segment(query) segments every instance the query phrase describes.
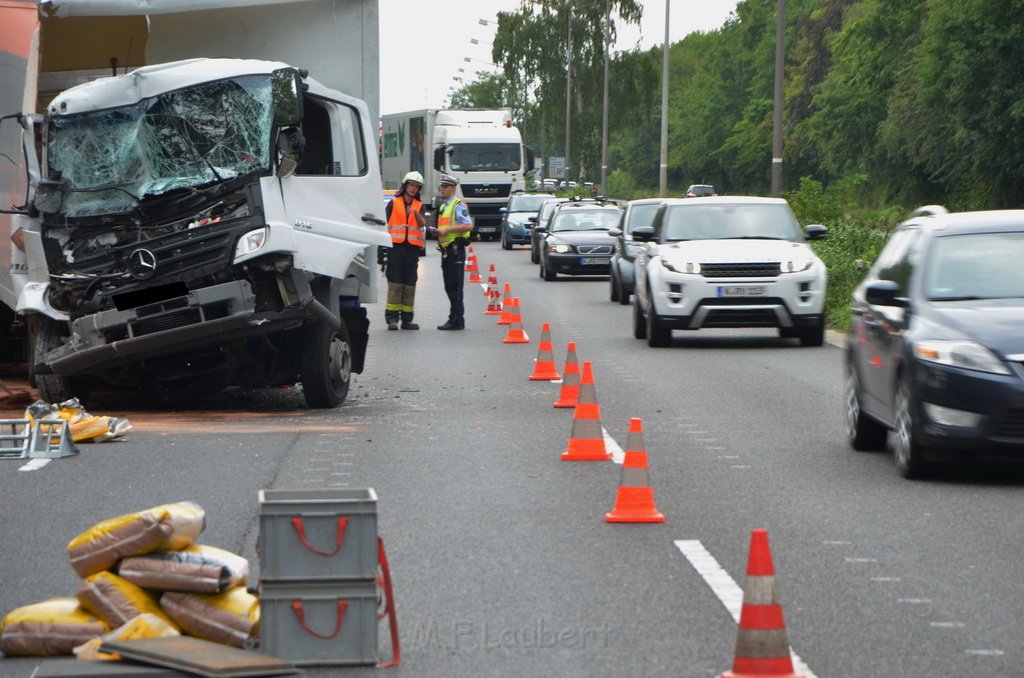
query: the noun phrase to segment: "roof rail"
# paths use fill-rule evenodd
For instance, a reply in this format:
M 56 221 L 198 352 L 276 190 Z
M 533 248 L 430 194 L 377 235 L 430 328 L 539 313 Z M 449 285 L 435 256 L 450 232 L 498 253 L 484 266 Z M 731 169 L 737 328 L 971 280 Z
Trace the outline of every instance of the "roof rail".
M 948 210 L 942 205 L 926 205 L 916 209 L 912 212 L 911 217 L 928 216 L 935 216 L 947 214 Z

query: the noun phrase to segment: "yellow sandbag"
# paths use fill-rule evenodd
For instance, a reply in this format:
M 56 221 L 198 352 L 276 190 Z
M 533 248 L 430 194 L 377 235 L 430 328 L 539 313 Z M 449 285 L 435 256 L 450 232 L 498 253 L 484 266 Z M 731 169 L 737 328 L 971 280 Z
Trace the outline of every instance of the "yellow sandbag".
M 122 559 L 117 566 L 118 575 L 129 581 L 145 588 L 163 591 L 177 591 L 212 594 L 219 593 L 236 586 L 248 583 L 249 564 L 245 558 L 217 547 L 195 544 L 179 551 L 158 551 Z
M 135 617 L 123 625 L 99 637 L 91 639 L 86 643 L 73 649 L 77 659 L 84 660 L 117 660 L 122 658 L 118 653 L 99 652 L 99 648 L 104 642 L 130 640 L 136 639 L 181 636 L 180 631 L 174 626 L 165 621 L 163 617 L 148 613 L 144 613 Z
M 191 502 L 178 502 L 120 516 L 102 521 L 72 539 L 67 548 L 73 569 L 83 578 L 100 571 L 112 568 L 120 558 L 147 553 L 157 550 L 180 550 L 192 544 L 204 527 L 205 513 L 199 505 Z
M 83 609 L 76 598 L 55 598 L 43 602 L 21 607 L 11 611 L 0 620 L 0 649 L 6 656 L 47 656 L 71 654 L 75 647 L 109 631 L 110 626 Z
M 175 592 L 163 593 L 159 605 L 186 634 L 203 639 L 237 647 L 248 647 L 258 635 L 259 615 L 259 599 L 242 587 L 235 587 L 220 594 L 210 595 Z
M 76 593 L 76 597 L 84 608 L 106 622 L 112 627 L 119 627 L 141 614 L 151 614 L 158 617 L 168 625 L 174 624 L 161 610 L 157 601 L 157 596 L 111 572 L 103 571 L 90 576 L 83 581 Z

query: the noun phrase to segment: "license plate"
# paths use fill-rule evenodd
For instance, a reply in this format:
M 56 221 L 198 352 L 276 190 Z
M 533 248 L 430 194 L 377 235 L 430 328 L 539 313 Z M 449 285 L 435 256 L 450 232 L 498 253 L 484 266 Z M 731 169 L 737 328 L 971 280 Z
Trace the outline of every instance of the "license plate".
M 606 263 L 610 260 L 604 257 L 581 257 L 580 262 L 581 265 L 598 265 Z
M 766 286 L 720 286 L 718 289 L 718 297 L 745 297 L 764 296 L 766 293 Z

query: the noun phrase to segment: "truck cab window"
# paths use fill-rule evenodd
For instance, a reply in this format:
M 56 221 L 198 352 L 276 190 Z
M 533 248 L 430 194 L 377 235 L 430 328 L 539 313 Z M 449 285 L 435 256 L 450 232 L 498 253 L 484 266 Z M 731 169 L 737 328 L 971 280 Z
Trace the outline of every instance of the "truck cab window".
M 366 157 L 362 149 L 363 142 L 359 122 L 358 112 L 352 107 L 311 96 L 305 96 L 304 108 L 303 134 L 305 138 L 305 148 L 301 162 L 295 174 L 310 176 L 359 176 L 366 173 Z

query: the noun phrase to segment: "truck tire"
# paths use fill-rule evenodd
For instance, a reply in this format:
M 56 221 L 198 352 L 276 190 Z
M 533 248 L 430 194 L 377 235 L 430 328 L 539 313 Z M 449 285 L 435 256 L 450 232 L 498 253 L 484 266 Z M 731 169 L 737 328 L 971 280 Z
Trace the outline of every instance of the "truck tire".
M 64 344 L 67 336 L 59 324 L 51 320 L 41 319 L 33 324 L 31 343 L 32 357 L 30 361 L 30 379 L 39 392 L 41 399 L 49 403 L 59 403 L 77 396 L 82 400 L 85 394 L 75 393 L 75 384 L 70 380 L 55 374 L 36 374 L 32 368 L 37 361 L 37 357 L 45 354 Z
M 310 408 L 323 409 L 336 407 L 344 402 L 349 390 L 352 372 L 352 355 L 347 328 L 343 323 L 336 331 L 324 322 L 316 322 L 303 328 L 301 360 L 301 382 L 306 403 Z

